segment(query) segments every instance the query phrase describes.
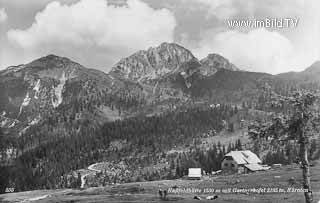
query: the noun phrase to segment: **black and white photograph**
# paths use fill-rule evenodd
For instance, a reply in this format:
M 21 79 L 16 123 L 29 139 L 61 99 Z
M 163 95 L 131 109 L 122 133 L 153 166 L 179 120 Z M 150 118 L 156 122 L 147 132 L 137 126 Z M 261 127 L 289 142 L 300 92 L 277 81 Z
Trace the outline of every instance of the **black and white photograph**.
M 320 0 L 0 0 L 0 203 L 188 203 L 320 203 Z

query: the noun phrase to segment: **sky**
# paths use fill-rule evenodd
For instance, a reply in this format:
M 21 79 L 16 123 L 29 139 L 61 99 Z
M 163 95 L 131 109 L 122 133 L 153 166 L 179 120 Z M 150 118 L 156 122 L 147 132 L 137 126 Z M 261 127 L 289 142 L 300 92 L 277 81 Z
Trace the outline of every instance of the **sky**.
M 23 64 L 49 54 L 53 54 L 67 57 L 89 68 L 94 68 L 108 72 L 115 63 L 139 50 L 157 46 L 163 42 L 173 42 L 181 45 L 190 50 L 199 59 L 206 57 L 210 53 L 216 53 L 222 55 L 241 69 L 250 71 L 271 73 L 273 74 L 291 71 L 301 71 L 320 58 L 320 0 L 266 0 L 262 1 L 252 0 L 93 0 L 0 0 L 0 70 L 12 65 Z M 282 20 L 283 26 L 251 26 L 258 20 L 263 21 Z M 251 22 L 250 26 L 234 27 L 229 24 L 237 21 Z

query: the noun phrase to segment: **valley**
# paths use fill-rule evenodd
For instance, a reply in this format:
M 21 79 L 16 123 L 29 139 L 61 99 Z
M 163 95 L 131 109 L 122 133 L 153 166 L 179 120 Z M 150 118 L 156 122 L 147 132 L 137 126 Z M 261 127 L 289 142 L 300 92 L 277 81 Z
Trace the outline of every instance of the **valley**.
M 54 55 L 45 56 L 26 64 L 10 67 L 0 72 L 0 143 L 1 157 L 0 192 L 4 192 L 6 188 L 15 188 L 16 192 L 35 190 L 34 192 L 18 193 L 27 201 L 42 201 L 47 198 L 49 202 L 67 201 L 101 201 L 104 197 L 111 201 L 129 201 L 129 196 L 147 201 L 158 201 L 156 194 L 157 186 L 182 182 L 182 186 L 207 186 L 212 181 L 221 181 L 216 185 L 226 184 L 233 176 L 219 176 L 193 182 L 181 179 L 186 176 L 189 168 L 198 167 L 209 173 L 221 170 L 221 162 L 227 152 L 240 150 L 250 150 L 257 154 L 265 164 L 271 165 L 280 163 L 285 166 L 280 170 L 265 171 L 263 175 L 270 176 L 271 184 L 278 185 L 272 176 L 279 172 L 282 178 L 287 172 L 298 179 L 298 171 L 297 164 L 299 143 L 297 139 L 285 140 L 281 137 L 273 138 L 274 134 L 289 134 L 281 131 L 263 133 L 264 129 L 272 124 L 277 116 L 282 115 L 286 118 L 292 116 L 294 108 L 285 100 L 298 91 L 306 91 L 318 96 L 320 90 L 320 62 L 315 63 L 301 72 L 292 72 L 275 75 L 244 71 L 230 62 L 222 56 L 210 53 L 204 59 L 197 59 L 191 52 L 178 44 L 165 42 L 158 46 L 136 52 L 115 64 L 108 73 L 85 67 L 67 58 Z M 312 131 L 308 148 L 310 161 L 317 161 L 320 155 L 318 131 Z M 241 177 L 240 186 L 256 185 L 259 173 Z M 223 194 L 220 202 L 231 202 L 236 195 L 230 194 Z M 253 195 L 263 202 L 270 202 L 273 197 L 267 195 Z M 312 111 L 315 115 L 319 115 L 319 100 L 315 100 Z M 178 195 L 171 201 L 184 202 L 192 198 Z M 6 201 L 13 201 L 14 194 L 6 194 L 1 197 Z M 143 193 L 137 191 L 137 185 L 142 185 Z M 244 194 L 238 202 L 244 202 L 247 198 Z M 286 175 L 282 186 L 288 186 Z M 278 202 L 285 202 L 281 193 Z M 293 203 L 297 194 L 290 194 Z M 116 190 L 120 190 L 118 196 L 112 193 Z M 315 182 L 319 178 L 316 173 Z M 263 138 L 259 135 L 268 135 Z

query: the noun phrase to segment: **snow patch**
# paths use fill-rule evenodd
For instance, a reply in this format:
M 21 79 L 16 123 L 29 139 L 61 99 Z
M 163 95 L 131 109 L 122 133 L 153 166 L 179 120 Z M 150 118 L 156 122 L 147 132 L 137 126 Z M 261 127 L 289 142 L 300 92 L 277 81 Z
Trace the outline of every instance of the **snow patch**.
M 1 127 L 4 127 L 6 124 L 7 126 L 7 124 L 9 121 L 9 119 L 5 118 L 5 119 L 1 121 Z
M 37 99 L 38 99 L 38 95 L 40 90 L 40 79 L 38 79 L 38 82 L 37 80 L 36 84 L 33 89 L 35 91 L 34 98 Z
M 109 75 L 109 76 L 112 81 L 111 86 L 115 85 L 114 84 L 114 82 L 115 78 L 111 75 Z
M 61 77 L 60 80 L 59 78 L 60 82 L 57 86 L 57 87 L 54 88 L 54 94 L 55 98 L 52 98 L 52 104 L 55 109 L 57 107 L 62 103 L 63 99 L 62 94 L 64 86 L 68 78 L 66 77 L 65 72 L 63 72 Z
M 21 114 L 23 107 L 24 107 L 28 106 L 31 100 L 30 96 L 29 98 L 29 94 L 28 91 L 20 107 L 19 116 Z
M 11 119 L 4 116 L 0 116 L 0 127 L 11 128 L 15 126 L 15 125 L 19 123 L 19 121 L 15 119 Z
M 158 80 L 156 84 L 153 88 L 153 95 L 155 95 L 158 88 L 159 82 Z
M 126 73 L 126 78 L 129 78 L 129 74 L 130 75 L 132 71 L 131 68 L 130 69 L 127 65 L 125 70 L 127 74 Z
M 185 80 L 185 84 L 188 89 L 193 85 L 189 82 L 187 81 L 186 81 Z
M 19 132 L 19 136 L 20 136 L 26 132 L 30 127 L 31 126 L 28 126 L 24 128 Z
M 142 76 L 136 81 L 141 82 L 143 80 L 152 80 L 157 79 L 157 78 L 165 75 L 166 74 L 171 72 L 171 70 L 167 68 L 163 67 L 162 69 L 154 70 L 148 73 L 143 76 Z
M 12 148 L 8 148 L 4 150 L 0 155 L 0 159 L 8 159 L 6 160 L 13 158 L 15 158 L 16 150 L 17 149 Z
M 33 119 L 29 124 L 29 126 L 38 124 L 41 119 L 41 116 L 39 115 Z
M 7 68 L 7 71 L 12 72 L 16 72 L 24 68 L 26 66 L 24 65 L 19 65 L 17 66 L 11 66 Z
M 15 126 L 16 122 L 16 121 L 13 122 L 7 127 L 11 128 Z
M 29 94 L 27 91 L 26 97 L 25 97 L 21 106 L 28 106 L 31 100 L 30 96 L 29 98 Z
M 26 132 L 30 127 L 39 123 L 41 119 L 40 113 L 38 116 L 34 118 L 31 122 L 27 123 L 29 124 L 19 132 L 19 136 L 20 136 L 26 133 Z M 17 121 L 16 123 L 18 123 Z

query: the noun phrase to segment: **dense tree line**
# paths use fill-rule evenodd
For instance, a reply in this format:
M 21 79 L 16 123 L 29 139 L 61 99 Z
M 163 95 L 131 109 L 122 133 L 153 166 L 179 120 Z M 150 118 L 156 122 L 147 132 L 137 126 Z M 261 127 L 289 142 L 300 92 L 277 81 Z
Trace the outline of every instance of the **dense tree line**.
M 158 151 L 169 149 L 176 145 L 190 142 L 190 140 L 201 132 L 205 132 L 211 129 L 214 129 L 219 132 L 223 127 L 222 120 L 226 120 L 235 114 L 236 108 L 227 105 L 223 105 L 218 108 L 200 109 L 202 108 L 189 109 L 182 112 L 170 112 L 155 116 L 147 117 L 143 117 L 135 119 L 128 119 L 105 124 L 102 130 L 102 135 L 100 138 L 102 142 L 105 146 L 111 139 L 123 139 L 129 141 L 133 147 L 139 145 L 141 149 L 150 148 L 153 150 Z
M 94 128 L 88 123 L 84 122 L 75 130 L 70 129 L 67 136 L 46 136 L 46 141 L 39 145 L 34 145 L 26 150 L 16 160 L 14 169 L 11 173 L 11 180 L 17 190 L 26 190 L 44 188 L 55 188 L 59 186 L 59 182 L 62 176 L 73 170 L 86 167 L 92 163 L 104 160 L 116 160 L 127 155 L 143 153 L 150 154 L 151 157 L 170 149 L 176 145 L 178 146 L 190 143 L 194 137 L 199 137 L 202 133 L 213 129 L 218 132 L 224 127 L 221 120 L 226 120 L 234 115 L 237 110 L 233 107 L 229 105 L 223 105 L 213 108 L 196 108 L 190 109 L 180 112 L 169 112 L 148 117 L 138 117 L 107 123 L 101 128 Z M 124 140 L 127 144 L 122 149 L 110 149 L 110 143 L 115 140 Z M 138 165 L 147 165 L 155 159 L 141 159 L 135 162 Z M 46 128 L 42 128 L 43 130 L 38 132 L 38 136 L 44 136 Z M 209 170 L 217 164 L 211 163 L 211 165 L 206 166 Z M 27 144 L 26 136 L 21 141 Z M 214 148 L 211 154 L 218 153 Z M 57 129 L 51 128 L 52 132 Z M 23 147 L 23 144 L 18 145 Z M 199 163 L 203 163 L 203 160 Z M 130 165 L 136 165 L 131 163 Z
M 298 143 L 288 141 L 281 147 L 278 146 L 276 149 L 270 150 L 269 150 L 264 158 L 263 162 L 270 165 L 272 164 L 276 164 L 278 163 L 285 164 L 300 163 L 299 152 L 299 147 Z M 310 143 L 310 145 L 308 149 L 309 160 L 316 160 L 320 158 L 320 151 L 317 146 L 317 143 L 320 141 L 317 139 L 312 139 Z
M 139 108 L 146 104 L 146 99 L 140 91 L 134 91 L 125 88 L 113 90 L 95 88 L 99 85 L 93 81 L 87 84 L 86 88 L 78 89 L 67 88 L 71 92 L 64 92 L 65 104 L 59 106 L 57 110 L 43 110 L 43 118 L 39 124 L 29 127 L 23 136 L 18 139 L 17 146 L 19 153 L 14 166 L 9 173 L 1 173 L 5 180 L 0 180 L 1 184 L 10 182 L 18 190 L 24 190 L 63 187 L 60 182 L 70 171 L 86 167 L 92 163 L 107 160 L 119 160 L 129 155 L 138 156 L 142 154 L 147 154 L 146 156 L 134 159 L 127 159 L 128 164 L 134 167 L 147 165 L 157 161 L 157 155 L 177 146 L 188 146 L 194 139 L 211 130 L 218 132 L 227 127 L 230 132 L 234 131 L 234 122 L 228 122 L 226 127 L 222 121 L 228 121 L 237 114 L 239 110 L 236 106 L 222 104 L 218 107 L 210 108 L 206 107 L 188 108 L 165 112 L 159 115 L 135 117 L 104 124 L 102 127 L 90 117 L 83 119 L 77 117 L 80 113 L 96 114 L 99 107 L 104 105 L 118 111 L 119 116 L 124 112 Z M 258 83 L 254 76 L 249 85 L 245 85 L 247 80 L 244 73 L 241 81 L 231 86 L 225 87 L 222 92 L 210 92 L 209 98 L 220 98 L 214 93 L 221 93 L 225 102 L 235 101 L 242 103 L 242 110 L 256 109 L 264 111 L 289 113 L 292 109 L 288 106 L 272 103 L 271 99 L 275 92 L 285 95 L 298 88 L 295 84 L 287 83 L 276 83 L 268 87 L 262 86 L 267 90 L 260 93 L 258 89 L 254 89 Z M 196 148 L 189 152 L 180 154 L 171 159 L 170 168 L 176 172 L 176 177 L 180 177 L 186 174 L 187 167 L 199 166 L 208 172 L 220 169 L 220 163 L 225 153 L 235 149 L 241 149 L 241 143 L 228 146 L 215 145 L 206 152 Z M 266 163 L 280 162 L 291 163 L 295 160 L 295 146 L 290 145 L 278 148 L 274 144 L 274 149 L 269 152 L 265 159 Z M 207 87 L 208 92 L 213 82 L 219 87 L 223 81 L 211 80 L 199 85 Z M 114 140 L 120 140 L 126 143 L 122 148 L 111 148 Z M 317 144 L 313 144 L 310 150 L 314 157 L 318 157 L 319 150 L 315 150 Z M 148 181 L 162 175 L 158 173 L 143 176 Z M 253 151 L 261 150 L 259 142 L 255 142 Z M 76 88 L 84 85 L 78 85 L 66 84 Z M 246 92 L 246 97 L 238 91 Z M 316 88 L 312 85 L 305 88 Z M 236 80 L 234 77 L 229 80 Z

